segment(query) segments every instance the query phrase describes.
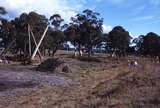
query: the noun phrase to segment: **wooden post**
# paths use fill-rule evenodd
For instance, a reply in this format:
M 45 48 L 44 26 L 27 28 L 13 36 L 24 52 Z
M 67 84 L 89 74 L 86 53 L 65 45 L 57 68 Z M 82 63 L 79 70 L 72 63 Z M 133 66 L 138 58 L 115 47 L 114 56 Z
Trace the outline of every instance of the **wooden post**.
M 1 19 L 0 21 L 0 25 L 3 25 Z
M 47 24 L 47 26 L 39 42 L 31 58 L 31 60 L 34 60 L 34 58 L 42 42 L 45 36 L 45 35 L 47 32 L 49 26 Z
M 29 52 L 30 58 L 32 54 L 31 45 L 31 34 L 29 24 L 28 25 L 28 30 L 29 42 Z
M 35 44 L 36 48 L 38 46 L 34 35 L 30 27 L 31 32 L 30 30 L 31 34 L 31 35 Z M 42 58 L 43 58 L 41 53 L 39 49 L 38 50 L 38 54 L 41 62 Z

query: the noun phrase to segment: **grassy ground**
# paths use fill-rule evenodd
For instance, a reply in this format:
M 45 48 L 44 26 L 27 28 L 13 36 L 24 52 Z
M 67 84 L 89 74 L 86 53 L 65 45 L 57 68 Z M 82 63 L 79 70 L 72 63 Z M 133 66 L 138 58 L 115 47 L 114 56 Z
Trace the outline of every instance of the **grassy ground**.
M 118 61 L 113 59 L 106 55 L 102 55 L 97 59 L 98 55 L 89 60 L 86 58 L 73 58 L 70 54 L 58 53 L 58 57 L 65 61 L 67 65 L 68 64 L 72 71 L 71 73 L 60 73 L 56 72 L 56 74 L 64 75 L 64 76 L 74 80 L 79 83 L 75 85 L 71 85 L 67 87 L 57 86 L 53 87 L 49 86 L 44 86 L 35 91 L 30 93 L 26 95 L 22 95 L 15 98 L 15 100 L 5 102 L 0 106 L 3 108 L 159 108 L 160 106 L 160 83 L 159 85 L 160 79 L 160 65 L 156 63 L 151 63 L 148 59 L 144 58 L 138 58 L 139 67 L 135 67 L 129 68 L 127 64 L 127 59 L 123 59 Z

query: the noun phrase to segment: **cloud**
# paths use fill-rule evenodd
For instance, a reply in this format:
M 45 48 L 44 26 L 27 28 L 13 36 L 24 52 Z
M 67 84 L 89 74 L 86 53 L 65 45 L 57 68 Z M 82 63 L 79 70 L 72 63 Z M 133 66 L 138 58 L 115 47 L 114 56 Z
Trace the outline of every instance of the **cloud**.
M 154 15 L 150 15 L 148 16 L 144 16 L 136 17 L 131 20 L 135 21 L 141 21 L 148 20 L 152 20 L 156 18 Z
M 83 7 L 87 2 L 86 1 L 86 0 L 55 0 L 0 0 L 0 6 L 4 6 L 8 12 L 9 17 L 14 17 L 21 14 L 21 13 L 26 12 L 35 11 L 39 13 L 43 14 L 49 17 L 50 16 L 56 13 L 57 13 L 61 14 L 64 19 L 68 21 L 69 21 L 70 17 L 76 15 Z
M 112 27 L 110 26 L 102 25 L 103 29 L 103 33 L 109 33 L 112 29 Z
M 132 38 L 135 37 L 130 31 L 129 34 Z

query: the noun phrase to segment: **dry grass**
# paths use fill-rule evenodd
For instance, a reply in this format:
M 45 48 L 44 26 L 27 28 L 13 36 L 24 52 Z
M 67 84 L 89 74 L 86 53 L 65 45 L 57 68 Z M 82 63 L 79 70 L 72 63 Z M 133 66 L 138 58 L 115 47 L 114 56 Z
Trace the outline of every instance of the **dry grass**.
M 139 66 L 135 68 L 128 68 L 126 60 L 121 60 L 122 62 L 115 61 L 110 58 L 106 57 L 99 58 L 100 62 L 87 62 L 76 60 L 78 59 L 68 58 L 67 55 L 64 59 L 72 69 L 72 73 L 62 74 L 79 82 L 79 85 L 74 85 L 67 87 L 43 87 L 39 89 L 39 90 L 28 95 L 24 95 L 16 98 L 16 100 L 2 104 L 2 107 L 9 108 L 159 108 L 160 106 L 160 83 L 159 85 L 160 79 L 160 69 L 159 64 L 154 64 L 149 61 L 145 59 L 140 58 L 138 62 L 139 62 Z

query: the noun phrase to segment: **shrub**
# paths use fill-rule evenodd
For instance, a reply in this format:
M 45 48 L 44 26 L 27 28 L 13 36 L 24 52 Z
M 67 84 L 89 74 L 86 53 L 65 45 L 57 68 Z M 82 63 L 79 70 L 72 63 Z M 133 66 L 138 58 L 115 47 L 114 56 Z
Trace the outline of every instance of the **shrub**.
M 57 58 L 51 58 L 49 59 L 48 59 L 43 62 L 39 65 L 38 64 L 37 70 L 40 71 L 49 71 L 53 72 L 57 67 L 63 63 L 65 62 L 61 61 Z

